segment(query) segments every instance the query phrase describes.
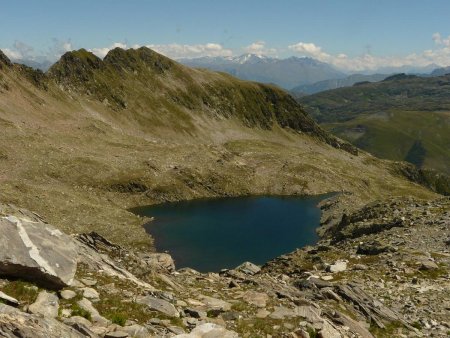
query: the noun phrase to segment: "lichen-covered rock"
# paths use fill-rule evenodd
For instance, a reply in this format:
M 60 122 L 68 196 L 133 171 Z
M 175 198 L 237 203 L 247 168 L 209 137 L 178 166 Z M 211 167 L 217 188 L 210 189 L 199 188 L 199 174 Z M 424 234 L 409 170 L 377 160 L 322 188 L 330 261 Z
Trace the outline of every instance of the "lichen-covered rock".
M 9 215 L 0 218 L 0 246 L 2 249 L 0 252 L 0 275 L 21 278 L 33 281 L 48 287 L 58 289 L 70 284 L 74 277 L 77 264 L 77 255 L 72 238 L 48 224 L 46 224 L 37 218 L 19 217 Z

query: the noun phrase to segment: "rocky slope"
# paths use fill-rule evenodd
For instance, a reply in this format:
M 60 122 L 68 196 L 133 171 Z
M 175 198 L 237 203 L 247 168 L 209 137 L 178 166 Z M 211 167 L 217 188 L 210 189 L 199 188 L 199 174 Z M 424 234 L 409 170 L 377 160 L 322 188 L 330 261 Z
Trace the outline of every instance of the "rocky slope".
M 261 267 L 247 262 L 232 270 L 224 270 L 219 273 L 200 273 L 188 268 L 177 270 L 168 254 L 141 253 L 118 246 L 95 233 L 74 235 L 60 244 L 55 243 L 52 255 L 44 259 L 47 268 L 43 269 L 27 258 L 33 255 L 32 245 L 39 253 L 51 237 L 64 235 L 33 213 L 8 205 L 1 205 L 1 229 L 10 231 L 8 237 L 27 237 L 31 241 L 11 247 L 7 256 L 16 258 L 15 270 L 0 268 L 0 327 L 0 335 L 8 337 L 211 337 L 447 337 L 450 333 L 448 314 L 450 307 L 450 199 L 444 198 L 427 202 L 408 198 L 374 203 L 352 214 L 344 216 L 339 224 L 330 230 L 331 239 L 277 258 Z M 47 276 L 53 276 L 52 270 L 63 263 L 73 273 L 70 282 L 48 284 Z M 76 249 L 70 255 L 77 259 L 63 261 L 68 256 L 59 249 L 67 245 Z M 31 283 L 21 279 L 29 277 L 28 271 L 39 271 Z M 0 267 L 8 265 L 7 257 L 1 254 Z M 26 224 L 22 230 L 17 223 Z M 329 200 L 322 207 L 328 207 Z

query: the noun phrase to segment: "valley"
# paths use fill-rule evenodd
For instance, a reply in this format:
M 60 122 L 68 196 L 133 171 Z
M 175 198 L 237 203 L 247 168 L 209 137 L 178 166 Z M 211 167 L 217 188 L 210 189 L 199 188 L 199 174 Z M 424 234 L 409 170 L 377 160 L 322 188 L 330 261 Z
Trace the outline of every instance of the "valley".
M 427 77 L 399 74 L 379 82 L 358 84 L 351 87 L 337 89 L 299 98 L 300 102 L 311 115 L 328 131 L 379 157 L 400 161 L 407 161 L 422 169 L 433 169 L 447 176 L 450 172 L 450 159 L 449 146 L 450 142 L 449 95 L 449 76 Z M 449 179 L 444 177 L 441 192 L 448 194 Z

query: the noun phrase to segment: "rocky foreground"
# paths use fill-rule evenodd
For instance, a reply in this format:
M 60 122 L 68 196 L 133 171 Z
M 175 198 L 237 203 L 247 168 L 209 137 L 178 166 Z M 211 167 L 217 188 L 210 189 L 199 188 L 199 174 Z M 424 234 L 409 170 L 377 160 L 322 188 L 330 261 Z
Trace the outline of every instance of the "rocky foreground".
M 450 198 L 443 198 L 429 202 L 407 199 L 399 199 L 369 205 L 351 215 L 344 215 L 339 223 L 327 231 L 329 239 L 278 258 L 261 267 L 248 262 L 232 270 L 224 270 L 219 273 L 200 273 L 188 268 L 176 270 L 169 254 L 135 252 L 114 244 L 96 233 L 68 236 L 47 223 L 37 214 L 8 205 L 0 205 L 0 316 L 0 337 L 334 337 L 448 337 L 450 333 Z M 326 201 L 321 208 L 331 207 Z

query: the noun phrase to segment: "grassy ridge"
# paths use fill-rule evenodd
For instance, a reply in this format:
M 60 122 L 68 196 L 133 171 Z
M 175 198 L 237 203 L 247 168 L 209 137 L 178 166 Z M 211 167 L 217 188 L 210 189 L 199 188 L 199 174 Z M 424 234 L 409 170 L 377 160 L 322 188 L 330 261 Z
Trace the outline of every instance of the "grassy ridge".
M 387 78 L 381 82 L 356 84 L 352 87 L 340 88 L 304 97 L 298 99 L 300 103 L 304 105 L 307 111 L 320 123 L 342 122 L 352 119 L 362 114 L 373 114 L 394 109 L 404 111 L 450 111 L 450 75 L 438 77 L 421 77 L 399 74 Z
M 449 147 L 450 141 L 450 112 L 439 112 L 401 111 L 395 110 L 385 114 L 371 115 L 363 115 L 346 122 L 324 124 L 325 129 L 380 157 L 396 160 L 407 160 L 422 167 L 434 168 L 443 172 L 450 173 L 450 151 Z M 414 157 L 413 148 L 420 143 L 424 151 L 422 160 Z
M 404 160 L 414 164 L 418 167 L 435 169 L 450 175 L 450 75 L 428 78 L 403 75 L 399 74 L 377 83 L 367 83 L 320 93 L 299 99 L 307 111 L 327 130 L 363 149 L 370 152 L 379 157 L 394 160 Z
M 109 52 L 103 60 L 83 49 L 67 53 L 54 65 L 48 71 L 49 76 L 64 87 L 83 93 L 95 98 L 110 107 L 125 114 L 129 113 L 129 117 L 139 119 L 142 125 L 150 125 L 172 122 L 166 125 L 171 128 L 177 127 L 186 132 L 194 130 L 195 126 L 188 112 L 201 112 L 214 117 L 237 118 L 249 127 L 258 127 L 269 130 L 276 124 L 315 136 L 330 144 L 335 145 L 339 142 L 323 130 L 311 119 L 291 96 L 277 87 L 239 80 L 228 75 L 201 70 L 194 70 L 181 65 L 147 48 L 142 48 L 125 50 L 117 48 Z M 166 113 L 163 119 L 160 115 L 161 110 Z M 141 112 L 138 117 L 134 112 Z

